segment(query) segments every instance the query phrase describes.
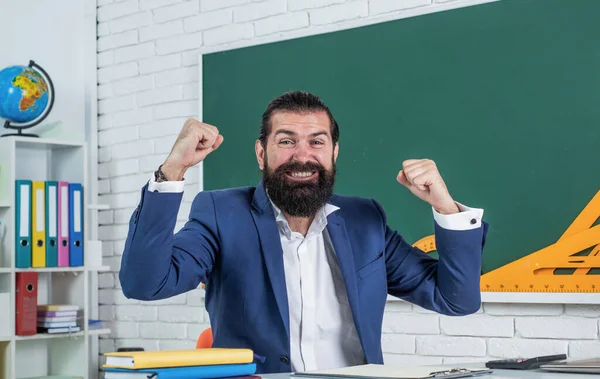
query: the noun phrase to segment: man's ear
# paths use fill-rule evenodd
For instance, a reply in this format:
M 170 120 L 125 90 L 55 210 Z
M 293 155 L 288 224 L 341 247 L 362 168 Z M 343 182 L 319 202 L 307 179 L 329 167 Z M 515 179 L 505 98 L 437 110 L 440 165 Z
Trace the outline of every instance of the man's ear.
M 334 162 L 336 162 L 338 156 L 339 148 L 339 144 L 340 143 L 336 142 L 333 153 L 334 158 Z
M 259 168 L 262 172 L 264 169 L 264 149 L 260 140 L 256 140 L 255 145 L 255 151 Z

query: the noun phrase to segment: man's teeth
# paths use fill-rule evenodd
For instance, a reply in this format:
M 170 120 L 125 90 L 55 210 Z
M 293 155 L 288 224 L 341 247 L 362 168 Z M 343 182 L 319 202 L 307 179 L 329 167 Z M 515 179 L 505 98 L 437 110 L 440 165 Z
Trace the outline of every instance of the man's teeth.
M 293 172 L 292 175 L 294 177 L 309 177 L 313 175 L 313 172 Z

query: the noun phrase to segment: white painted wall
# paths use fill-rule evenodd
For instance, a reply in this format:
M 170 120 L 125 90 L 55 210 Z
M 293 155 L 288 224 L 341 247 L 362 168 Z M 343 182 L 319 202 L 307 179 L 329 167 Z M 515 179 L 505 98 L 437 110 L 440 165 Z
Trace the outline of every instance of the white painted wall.
M 127 0 L 123 1 L 99 0 L 98 16 L 99 144 L 99 182 L 100 202 L 109 203 L 114 209 L 100 213 L 100 238 L 105 241 L 104 257 L 113 271 L 100 276 L 100 312 L 103 320 L 112 321 L 113 335 L 101 341 L 101 351 L 110 351 L 121 346 L 141 346 L 148 349 L 193 348 L 200 331 L 209 326 L 200 290 L 158 302 L 140 302 L 126 299 L 121 292 L 117 275 L 130 215 L 138 201 L 140 188 L 159 164 L 164 161 L 185 118 L 198 115 L 198 74 L 197 59 L 199 53 L 330 31 L 474 4 L 477 1 L 387 0 L 191 0 Z M 568 353 L 571 357 L 600 356 L 600 342 L 598 338 L 598 320 L 600 307 L 556 304 L 484 304 L 478 314 L 460 318 L 440 316 L 402 302 L 388 303 L 384 324 L 383 349 L 388 363 L 444 363 L 481 360 L 519 355 L 532 356 L 554 353 Z M 179 226 L 186 219 L 197 185 L 198 177 L 186 177 L 187 187 L 179 217 Z
M 88 202 L 92 203 L 96 201 L 97 153 L 96 76 L 95 27 L 96 10 L 95 1 L 89 0 L 62 0 L 58 3 L 44 0 L 0 0 L 0 35 L 2 39 L 0 46 L 0 69 L 15 65 L 27 66 L 30 60 L 34 61 L 46 71 L 52 80 L 55 91 L 55 99 L 53 107 L 47 118 L 37 125 L 22 132 L 33 133 L 41 137 L 80 141 L 84 140 L 89 143 L 88 156 L 89 178 L 94 178 L 94 183 L 87 183 L 86 197 Z M 95 239 L 97 233 L 96 215 L 91 213 L 88 220 L 91 239 Z M 0 117 L 0 134 L 17 132 L 2 128 L 5 120 Z
M 86 10 L 86 1 L 78 0 L 61 1 L 60 6 L 53 2 L 40 0 L 19 1 L 13 0 L 0 0 L 0 34 L 2 38 L 0 45 L 0 69 L 14 65 L 28 66 L 29 60 L 33 60 L 46 70 L 54 83 L 56 98 L 52 111 L 42 123 L 26 131 L 49 137 L 57 137 L 71 139 L 84 139 L 86 126 L 85 111 L 85 92 L 87 59 L 90 59 L 90 50 L 85 49 L 87 35 L 85 24 L 91 22 L 84 17 Z M 0 134 L 5 133 L 6 129 L 2 129 Z

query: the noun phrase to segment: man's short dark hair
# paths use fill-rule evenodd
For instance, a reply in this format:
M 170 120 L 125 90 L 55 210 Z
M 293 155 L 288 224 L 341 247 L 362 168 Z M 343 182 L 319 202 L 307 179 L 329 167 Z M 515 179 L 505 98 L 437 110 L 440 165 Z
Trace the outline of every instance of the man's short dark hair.
M 273 113 L 277 111 L 285 111 L 301 113 L 321 111 L 325 111 L 329 117 L 330 123 L 330 129 L 333 143 L 338 142 L 339 136 L 339 127 L 329 108 L 325 104 L 320 97 L 308 92 L 300 91 L 293 91 L 285 93 L 269 102 L 265 111 L 262 116 L 259 139 L 262 145 L 266 147 L 266 141 L 271 129 L 271 118 Z

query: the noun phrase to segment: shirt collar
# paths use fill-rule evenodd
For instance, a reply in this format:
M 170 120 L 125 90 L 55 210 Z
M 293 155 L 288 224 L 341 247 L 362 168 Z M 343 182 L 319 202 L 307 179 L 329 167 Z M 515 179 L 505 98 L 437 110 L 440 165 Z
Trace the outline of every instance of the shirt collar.
M 327 203 L 318 210 L 306 236 L 307 237 L 316 234 L 320 233 L 324 230 L 327 225 L 327 218 L 330 214 L 341 208 L 329 203 Z M 275 205 L 267 193 L 267 196 L 270 202 L 274 212 L 276 221 L 278 226 L 280 230 L 284 232 L 288 239 L 290 239 L 292 235 L 292 232 L 286 219 L 282 211 Z

